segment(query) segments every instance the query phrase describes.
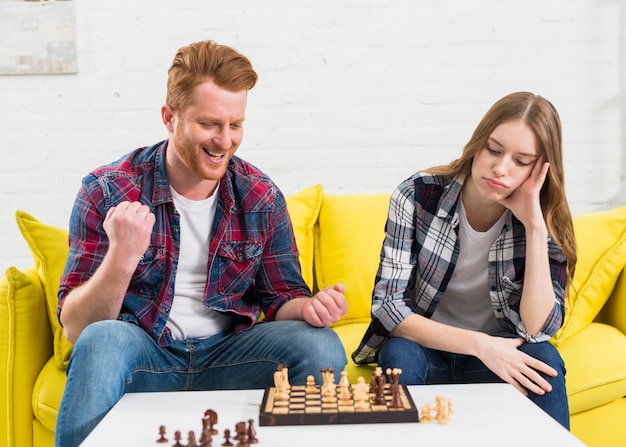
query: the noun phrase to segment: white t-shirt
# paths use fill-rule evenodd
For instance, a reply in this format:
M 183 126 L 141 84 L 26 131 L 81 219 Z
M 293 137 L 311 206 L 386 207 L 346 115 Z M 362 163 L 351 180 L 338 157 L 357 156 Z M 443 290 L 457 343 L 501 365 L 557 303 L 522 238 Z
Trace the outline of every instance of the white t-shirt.
M 503 227 L 505 219 L 505 213 L 487 232 L 479 232 L 473 229 L 467 219 L 466 213 L 461 200 L 459 206 L 459 241 L 460 251 L 456 266 L 443 297 L 437 307 L 431 318 L 436 321 L 461 328 L 489 333 L 494 333 L 500 330 L 491 304 L 488 286 L 488 258 L 489 250 L 499 235 Z
M 231 324 L 232 317 L 207 308 L 203 302 L 204 291 L 207 284 L 209 244 L 212 226 L 216 209 L 217 188 L 212 196 L 207 199 L 196 201 L 189 200 L 177 193 L 174 189 L 170 187 L 175 206 L 180 216 L 180 253 L 175 281 L 174 298 L 167 325 L 171 332 L 174 339 L 201 338 L 206 338 L 221 332 L 228 328 Z

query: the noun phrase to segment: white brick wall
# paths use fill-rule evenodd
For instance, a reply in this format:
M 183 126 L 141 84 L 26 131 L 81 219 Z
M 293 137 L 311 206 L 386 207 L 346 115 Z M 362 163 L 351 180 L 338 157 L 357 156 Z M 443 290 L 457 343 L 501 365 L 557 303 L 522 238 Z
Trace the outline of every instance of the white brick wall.
M 65 227 L 80 179 L 92 168 L 133 149 L 165 138 L 158 111 L 164 99 L 166 71 L 178 46 L 208 38 L 237 47 L 252 60 L 261 78 L 249 97 L 245 139 L 238 153 L 270 174 L 287 194 L 319 182 L 331 193 L 388 192 L 417 169 L 449 161 L 460 152 L 477 122 L 496 99 L 512 91 L 528 90 L 544 95 L 559 108 L 564 128 L 567 192 L 574 214 L 626 205 L 626 5 L 624 0 L 471 0 L 298 0 L 184 1 L 154 0 L 78 0 L 76 4 L 79 74 L 59 76 L 0 76 L 0 268 L 32 266 L 32 260 L 14 222 L 13 211 L 22 208 L 46 223 Z

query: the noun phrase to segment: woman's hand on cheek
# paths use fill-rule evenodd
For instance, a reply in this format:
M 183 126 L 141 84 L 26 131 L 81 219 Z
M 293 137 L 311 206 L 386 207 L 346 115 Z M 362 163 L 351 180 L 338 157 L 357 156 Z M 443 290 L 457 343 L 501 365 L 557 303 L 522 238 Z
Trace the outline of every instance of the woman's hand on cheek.
M 535 163 L 529 176 L 511 195 L 499 202 L 512 211 L 516 218 L 520 220 L 525 225 L 531 224 L 538 219 L 543 220 L 543 216 L 540 203 L 540 192 L 546 178 L 549 167 L 549 163 L 544 161 L 544 157 L 540 156 Z

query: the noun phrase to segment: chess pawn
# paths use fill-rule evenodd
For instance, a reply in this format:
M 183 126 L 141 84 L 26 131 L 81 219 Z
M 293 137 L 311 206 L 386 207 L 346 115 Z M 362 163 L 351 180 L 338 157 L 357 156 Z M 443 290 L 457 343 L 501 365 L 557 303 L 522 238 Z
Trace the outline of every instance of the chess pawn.
M 433 421 L 432 410 L 431 405 L 427 403 L 422 408 L 422 417 L 420 418 L 420 422 L 425 423 L 429 423 Z
M 187 447 L 198 447 L 198 446 L 196 442 L 195 435 L 194 431 L 189 431 L 188 434 L 188 442 Z
M 315 383 L 315 379 L 313 375 L 309 375 L 307 378 L 305 392 L 308 394 L 313 394 L 317 393 L 317 388 Z
M 180 431 L 176 431 L 174 434 L 174 438 L 175 442 L 172 446 L 173 447 L 182 447 L 184 446 L 180 443 L 181 437 L 182 436 Z
M 234 444 L 230 442 L 230 429 L 225 429 L 224 432 L 224 437 L 225 441 L 221 444 L 223 447 L 232 447 L 233 445 Z
M 168 440 L 165 436 L 166 431 L 166 427 L 163 425 L 162 424 L 159 428 L 159 433 L 160 437 L 158 438 L 156 442 L 159 443 L 163 443 L 168 442 Z

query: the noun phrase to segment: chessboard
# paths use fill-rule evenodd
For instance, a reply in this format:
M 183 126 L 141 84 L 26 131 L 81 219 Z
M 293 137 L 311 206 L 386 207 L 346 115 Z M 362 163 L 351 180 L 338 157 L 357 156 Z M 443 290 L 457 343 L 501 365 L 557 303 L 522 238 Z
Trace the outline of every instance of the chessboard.
M 277 387 L 266 388 L 260 409 L 259 420 L 259 426 L 304 425 L 349 424 L 419 422 L 418 411 L 410 394 L 404 384 L 398 384 L 396 388 L 397 395 L 393 396 L 390 384 L 384 384 L 384 400 L 375 398 L 374 394 L 370 393 L 369 398 L 357 405 L 351 385 L 350 397 L 340 395 L 338 391 L 333 398 L 324 397 L 320 385 L 314 385 L 314 390 L 309 386 L 291 386 L 287 392 L 288 398 L 277 398 Z M 391 402 L 396 401 L 396 405 Z

